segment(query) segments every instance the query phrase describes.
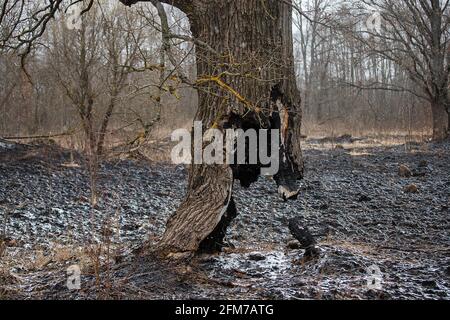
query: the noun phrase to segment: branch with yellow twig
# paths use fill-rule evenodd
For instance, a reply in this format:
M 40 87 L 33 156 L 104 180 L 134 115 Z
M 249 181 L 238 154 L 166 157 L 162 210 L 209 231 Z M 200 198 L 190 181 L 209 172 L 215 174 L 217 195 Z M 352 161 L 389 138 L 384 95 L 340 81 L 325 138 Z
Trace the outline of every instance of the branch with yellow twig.
M 261 109 L 252 103 L 243 96 L 233 88 L 222 80 L 221 77 L 227 73 L 222 73 L 216 76 L 208 76 L 197 79 L 196 84 L 199 85 L 210 82 L 214 82 L 215 83 L 221 88 L 226 91 L 230 93 L 237 98 L 238 101 L 245 105 L 245 107 L 252 111 L 259 113 Z

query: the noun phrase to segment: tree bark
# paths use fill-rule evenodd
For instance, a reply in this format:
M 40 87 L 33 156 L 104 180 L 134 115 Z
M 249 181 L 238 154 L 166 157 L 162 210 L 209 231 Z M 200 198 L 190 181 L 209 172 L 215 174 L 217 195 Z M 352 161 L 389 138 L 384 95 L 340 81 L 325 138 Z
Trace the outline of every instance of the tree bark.
M 448 135 L 450 116 L 449 116 L 446 104 L 440 101 L 435 101 L 431 103 L 433 126 L 433 140 L 437 141 L 441 141 L 445 139 Z
M 300 144 L 301 116 L 300 95 L 296 83 L 294 64 L 292 32 L 292 8 L 288 1 L 270 0 L 194 0 L 190 1 L 174 1 L 175 5 L 187 13 L 190 21 L 192 34 L 196 42 L 197 80 L 196 85 L 199 97 L 199 106 L 196 120 L 202 121 L 204 133 L 207 129 L 216 128 L 223 131 L 227 128 L 260 129 L 279 129 L 281 134 L 280 169 L 273 179 L 278 183 L 280 195 L 285 199 L 295 198 L 298 193 L 297 181 L 303 177 L 303 164 Z M 257 180 L 261 169 L 261 165 L 203 165 L 190 165 L 187 195 L 178 210 L 168 221 L 166 230 L 157 248 L 164 255 L 172 253 L 191 253 L 199 250 L 211 251 L 220 249 L 228 226 L 236 215 L 236 210 L 232 196 L 233 180 L 239 180 L 243 186 L 247 187 Z

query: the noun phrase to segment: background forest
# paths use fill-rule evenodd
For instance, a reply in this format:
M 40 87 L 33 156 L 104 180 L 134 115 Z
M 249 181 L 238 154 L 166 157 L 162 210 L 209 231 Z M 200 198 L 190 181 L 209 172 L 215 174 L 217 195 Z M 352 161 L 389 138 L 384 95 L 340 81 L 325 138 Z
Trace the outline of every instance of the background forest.
M 2 116 L 0 122 L 0 136 L 7 137 L 52 136 L 65 145 L 88 150 L 91 143 L 102 152 L 104 140 L 108 147 L 141 142 L 148 138 L 167 138 L 173 129 L 189 126 L 196 112 L 196 92 L 173 77 L 173 70 L 180 67 L 189 78 L 196 79 L 194 47 L 190 40 L 187 18 L 174 7 L 167 6 L 171 32 L 180 37 L 170 39 L 176 66 L 166 57 L 161 38 L 161 25 L 155 9 L 145 4 L 138 4 L 130 9 L 115 3 L 102 2 L 84 16 L 81 30 L 72 30 L 66 26 L 71 12 L 58 15 L 27 56 L 22 69 L 21 59 L 6 46 L 0 54 L 0 108 Z M 307 136 L 373 135 L 380 136 L 399 135 L 422 139 L 432 135 L 433 121 L 431 103 L 427 91 L 430 82 L 428 69 L 431 47 L 424 40 L 420 26 L 410 27 L 411 12 L 406 7 L 402 13 L 390 12 L 389 0 L 378 6 L 370 1 L 296 0 L 294 14 L 294 45 L 298 81 L 303 99 L 303 133 Z M 442 68 L 449 64 L 448 44 L 450 32 L 447 6 L 440 35 L 441 51 L 445 53 Z M 403 42 L 409 38 L 419 42 L 412 47 Z M 8 32 L 7 24 L 2 24 L 3 34 Z M 376 22 L 378 12 L 384 15 Z M 381 33 L 370 29 L 381 27 Z

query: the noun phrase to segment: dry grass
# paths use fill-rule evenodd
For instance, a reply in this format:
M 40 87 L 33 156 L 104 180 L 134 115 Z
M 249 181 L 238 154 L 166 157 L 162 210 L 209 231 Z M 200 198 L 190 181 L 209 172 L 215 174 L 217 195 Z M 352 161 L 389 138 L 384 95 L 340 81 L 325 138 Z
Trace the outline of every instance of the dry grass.
M 31 250 L 19 248 L 7 248 L 0 262 L 0 272 L 8 273 L 10 270 L 19 269 L 25 273 L 45 270 L 59 267 L 71 264 L 77 264 L 83 270 L 89 273 L 94 271 L 95 267 L 99 265 L 102 266 L 109 260 L 114 260 L 116 257 L 115 253 L 120 251 L 120 247 L 109 247 L 105 245 L 71 246 L 65 245 L 55 245 L 50 251 L 36 250 Z

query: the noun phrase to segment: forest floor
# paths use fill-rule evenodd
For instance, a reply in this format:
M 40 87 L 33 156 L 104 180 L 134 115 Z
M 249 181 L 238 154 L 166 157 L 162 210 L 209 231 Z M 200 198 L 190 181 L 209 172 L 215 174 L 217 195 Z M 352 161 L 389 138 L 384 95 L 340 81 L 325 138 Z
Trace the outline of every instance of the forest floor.
M 230 228 L 226 239 L 230 245 L 222 254 L 197 256 L 187 264 L 157 260 L 139 249 L 145 241 L 149 247 L 161 236 L 167 219 L 181 201 L 185 190 L 186 171 L 183 167 L 138 160 L 112 160 L 102 165 L 99 174 L 99 202 L 93 210 L 89 203 L 89 178 L 82 166 L 71 163 L 70 152 L 55 146 L 0 144 L 0 299 L 309 299 L 450 299 L 450 143 L 434 144 L 388 145 L 367 139 L 358 141 L 343 137 L 342 141 L 310 140 L 304 143 L 306 175 L 301 185 L 301 195 L 296 201 L 284 202 L 280 199 L 273 181 L 263 178 L 249 189 L 242 189 L 237 182 L 235 199 L 239 215 Z M 303 251 L 296 248 L 287 226 L 289 218 L 299 217 L 317 238 L 320 257 L 309 261 L 302 260 Z M 70 291 L 67 287 L 67 267 L 77 264 L 81 269 L 81 290 Z M 381 288 L 371 289 L 367 286 L 368 268 L 380 271 Z M 402 177 L 398 171 L 402 165 L 409 166 L 411 177 Z M 81 164 L 83 159 L 75 154 L 73 161 Z

